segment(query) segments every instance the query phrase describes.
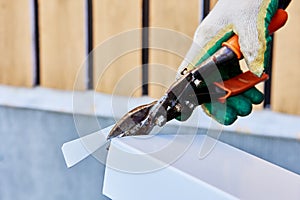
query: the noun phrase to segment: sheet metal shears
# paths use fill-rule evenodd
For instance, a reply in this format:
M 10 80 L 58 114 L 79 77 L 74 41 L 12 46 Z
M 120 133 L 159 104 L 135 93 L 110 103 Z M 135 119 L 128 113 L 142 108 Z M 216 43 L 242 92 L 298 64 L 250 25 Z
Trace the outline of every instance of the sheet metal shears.
M 190 113 L 199 105 L 209 102 L 218 101 L 223 103 L 230 97 L 241 93 L 253 87 L 258 83 L 268 79 L 268 76 L 265 72 L 260 78 L 248 71 L 228 80 L 215 80 L 209 83 L 204 80 L 212 74 L 217 73 L 220 68 L 225 67 L 227 62 L 234 60 L 239 60 L 243 57 L 239 47 L 238 36 L 234 34 L 228 41 L 223 43 L 222 47 L 205 61 L 191 70 L 186 70 L 179 80 L 173 83 L 162 98 L 151 103 L 139 106 L 125 114 L 115 125 L 110 132 L 107 138 L 109 140 L 115 137 L 131 136 L 138 135 L 148 135 L 155 126 L 163 126 L 169 121 L 175 118 L 181 117 Z M 287 13 L 282 9 L 278 9 L 271 22 L 268 28 L 270 33 L 271 34 L 283 26 L 287 20 Z

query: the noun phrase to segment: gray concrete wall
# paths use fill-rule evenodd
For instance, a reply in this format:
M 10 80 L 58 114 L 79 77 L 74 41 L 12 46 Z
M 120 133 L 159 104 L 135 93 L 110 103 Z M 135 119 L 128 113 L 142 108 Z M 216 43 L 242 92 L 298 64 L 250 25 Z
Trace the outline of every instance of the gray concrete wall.
M 283 138 L 278 137 L 258 136 L 245 134 L 230 133 L 228 132 L 221 135 L 220 140 L 235 147 L 268 161 L 300 175 L 300 141 L 295 139 Z
M 88 157 L 85 161 L 80 163 L 71 169 L 67 169 L 62 156 L 61 149 L 62 144 L 67 141 L 78 138 L 75 127 L 73 116 L 69 114 L 50 112 L 35 110 L 5 107 L 0 107 L 0 200 L 55 200 L 59 199 L 68 200 L 85 200 L 108 199 L 101 195 L 104 169 L 104 166 L 92 157 Z M 294 172 L 300 174 L 300 145 L 299 141 L 288 139 L 257 136 L 235 133 L 224 132 L 221 136 L 221 140 L 234 146 L 281 166 Z M 88 132 L 96 131 L 98 128 L 92 121 L 90 117 L 82 116 L 80 126 Z M 114 120 L 102 118 L 99 121 L 103 127 L 112 124 Z M 173 127 L 166 131 L 171 133 L 176 127 Z M 199 130 L 199 134 L 206 132 Z
M 0 199 L 3 200 L 68 200 L 87 200 L 106 199 L 102 194 L 102 187 L 104 166 L 91 156 L 71 169 L 66 168 L 61 151 L 61 147 L 64 142 L 78 138 L 75 128 L 72 115 L 59 113 L 23 109 L 19 109 L 4 107 L 0 107 L 0 139 L 1 143 L 0 148 Z M 102 119 L 101 122 L 105 125 L 111 124 L 112 120 Z M 87 123 L 90 130 L 96 130 L 96 127 L 92 127 Z M 82 117 L 88 122 L 88 117 Z

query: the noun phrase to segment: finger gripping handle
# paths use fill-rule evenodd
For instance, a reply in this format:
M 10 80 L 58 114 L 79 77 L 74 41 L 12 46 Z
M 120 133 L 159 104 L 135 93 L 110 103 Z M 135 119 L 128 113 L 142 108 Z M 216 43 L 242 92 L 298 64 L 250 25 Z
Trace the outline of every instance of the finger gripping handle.
M 272 34 L 279 29 L 284 26 L 288 18 L 288 15 L 286 11 L 282 9 L 278 9 L 277 11 L 272 18 L 272 19 L 268 27 L 269 33 L 270 34 Z M 221 45 L 224 46 L 225 46 L 231 49 L 236 55 L 238 59 L 241 59 L 242 57 L 242 52 L 241 52 L 238 40 L 238 36 L 236 35 L 235 35 Z

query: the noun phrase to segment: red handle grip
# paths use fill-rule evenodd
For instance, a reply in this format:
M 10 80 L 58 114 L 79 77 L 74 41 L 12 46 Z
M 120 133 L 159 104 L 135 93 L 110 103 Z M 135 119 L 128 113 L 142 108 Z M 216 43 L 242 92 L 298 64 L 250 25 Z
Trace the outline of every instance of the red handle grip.
M 257 84 L 268 79 L 270 77 L 265 73 L 263 73 L 261 77 L 259 77 L 253 74 L 252 72 L 248 71 L 246 72 L 241 74 L 230 79 L 219 83 L 220 82 L 214 82 L 215 85 L 220 88 L 226 92 L 226 95 L 218 99 L 222 103 L 226 102 L 224 101 L 231 96 L 234 96 L 243 92 L 253 87 Z

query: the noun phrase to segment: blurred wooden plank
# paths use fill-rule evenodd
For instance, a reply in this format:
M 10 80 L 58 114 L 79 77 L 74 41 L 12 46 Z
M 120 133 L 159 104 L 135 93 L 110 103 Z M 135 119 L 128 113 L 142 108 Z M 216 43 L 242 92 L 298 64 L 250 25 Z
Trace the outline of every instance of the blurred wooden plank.
M 210 0 L 210 9 L 212 9 L 214 7 L 218 0 Z
M 199 22 L 199 0 L 191 0 L 188 2 L 180 0 L 167 0 L 163 1 L 155 0 L 150 0 L 150 26 L 165 29 L 160 32 L 158 29 L 152 30 L 150 32 L 150 56 L 149 60 L 151 64 L 149 68 L 149 82 L 151 82 L 149 86 L 149 95 L 157 98 L 161 96 L 170 85 L 174 82 L 177 69 L 189 48 L 192 42 L 192 38 Z M 161 49 L 153 49 L 158 46 Z
M 97 91 L 113 94 L 122 95 L 140 95 L 141 93 L 139 88 L 141 85 L 141 30 L 136 28 L 141 28 L 142 24 L 142 0 L 128 0 L 124 1 L 116 0 L 93 0 L 93 7 L 94 43 L 95 48 L 94 53 L 94 86 Z
M 287 24 L 280 30 L 275 34 L 275 44 L 274 63 L 272 85 L 272 92 L 271 105 L 273 110 L 276 111 L 292 114 L 300 114 L 300 105 L 299 101 L 300 97 L 300 88 L 299 90 L 300 80 L 299 76 L 300 72 L 300 36 L 300 28 L 299 24 L 300 16 L 300 1 L 292 1 L 287 10 L 289 14 L 289 18 Z
M 0 83 L 18 86 L 25 86 L 29 87 L 33 85 L 33 68 L 34 64 L 33 47 L 33 35 L 32 27 L 33 29 L 32 18 L 32 9 L 31 5 L 30 0 L 0 0 L 0 69 Z
M 41 86 L 55 88 L 72 90 L 76 79 L 76 75 L 84 60 L 86 55 L 85 26 L 85 1 L 81 0 L 39 0 L 38 3 L 39 8 L 40 46 L 40 68 Z M 76 88 L 81 90 L 86 88 L 86 74 L 84 69 L 82 74 L 80 73 L 77 80 L 77 84 Z

